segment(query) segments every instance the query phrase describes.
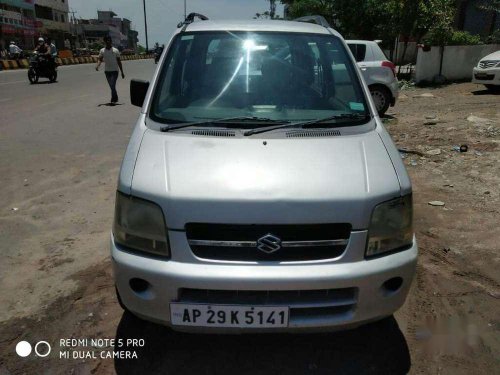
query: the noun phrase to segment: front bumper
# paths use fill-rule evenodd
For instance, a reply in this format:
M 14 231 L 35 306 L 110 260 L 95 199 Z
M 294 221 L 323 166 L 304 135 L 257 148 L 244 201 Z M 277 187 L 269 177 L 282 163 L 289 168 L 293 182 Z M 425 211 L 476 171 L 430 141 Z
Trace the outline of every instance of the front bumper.
M 400 92 L 398 80 L 396 79 L 394 79 L 389 85 L 390 90 L 392 95 L 391 104 L 391 106 L 394 106 L 399 96 L 399 90 Z
M 254 333 L 261 331 L 270 332 L 310 332 L 350 328 L 391 315 L 404 303 L 414 275 L 417 259 L 417 245 L 415 240 L 410 249 L 375 259 L 367 260 L 363 259 L 367 231 L 353 232 L 348 246 L 341 259 L 300 263 L 278 264 L 274 263 L 264 264 L 234 263 L 205 261 L 193 257 L 184 232 L 171 231 L 168 236 L 174 253 L 172 260 L 158 260 L 134 254 L 118 247 L 111 237 L 111 250 L 117 290 L 124 306 L 139 317 L 158 323 L 170 326 L 170 303 L 179 299 L 181 289 L 257 291 L 308 291 L 322 289 L 337 289 L 348 288 L 356 290 L 355 301 L 348 309 L 341 309 L 340 313 L 318 314 L 311 313 L 316 309 L 311 309 L 309 313 L 291 314 L 288 327 L 275 329 L 192 327 L 171 326 L 174 330 L 196 332 L 239 333 L 243 332 Z M 148 289 L 139 293 L 131 289 L 130 282 L 135 277 L 149 282 Z M 402 278 L 402 285 L 395 291 L 388 291 L 382 287 L 383 282 L 396 277 Z M 293 300 L 289 308 L 293 311 Z M 175 255 L 188 254 L 184 257 Z
M 482 69 L 475 67 L 473 70 L 472 82 L 475 83 L 489 85 L 500 85 L 500 67 L 496 67 L 492 68 Z

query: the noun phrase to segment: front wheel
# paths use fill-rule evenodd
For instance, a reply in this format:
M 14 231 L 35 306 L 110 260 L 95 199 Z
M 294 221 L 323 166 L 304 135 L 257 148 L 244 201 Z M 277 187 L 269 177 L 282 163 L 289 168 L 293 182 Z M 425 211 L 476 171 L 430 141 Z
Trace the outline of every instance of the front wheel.
M 390 105 L 391 99 L 391 95 L 388 89 L 382 86 L 374 86 L 369 88 L 377 110 L 380 116 L 384 115 L 388 109 Z
M 31 84 L 33 84 L 37 83 L 39 78 L 34 69 L 29 69 L 28 72 L 28 78 Z

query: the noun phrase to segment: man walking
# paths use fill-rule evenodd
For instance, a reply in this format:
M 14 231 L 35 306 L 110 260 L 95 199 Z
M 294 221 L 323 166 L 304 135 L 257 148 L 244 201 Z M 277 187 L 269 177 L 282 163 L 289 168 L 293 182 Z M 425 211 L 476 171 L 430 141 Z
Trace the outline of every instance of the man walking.
M 122 65 L 120 58 L 120 54 L 118 50 L 112 46 L 112 38 L 108 36 L 104 38 L 106 45 L 106 47 L 100 50 L 98 62 L 96 67 L 96 71 L 98 71 L 101 64 L 104 60 L 105 68 L 105 74 L 112 93 L 111 102 L 113 104 L 118 102 L 118 95 L 116 89 L 116 83 L 118 78 L 119 70 L 123 79 L 125 78 Z

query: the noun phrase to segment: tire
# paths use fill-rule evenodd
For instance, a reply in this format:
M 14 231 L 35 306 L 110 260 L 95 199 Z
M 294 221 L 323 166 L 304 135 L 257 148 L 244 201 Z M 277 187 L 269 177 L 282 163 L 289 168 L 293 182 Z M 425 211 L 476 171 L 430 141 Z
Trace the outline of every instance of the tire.
M 375 104 L 377 110 L 380 116 L 385 114 L 389 107 L 391 102 L 392 96 L 388 89 L 382 86 L 376 85 L 378 86 L 371 86 L 370 91 Z
M 29 69 L 28 72 L 28 78 L 31 84 L 34 84 L 38 82 L 38 78 L 39 78 L 36 74 L 36 73 L 33 69 Z
M 488 90 L 492 92 L 500 92 L 500 86 L 496 85 L 486 84 L 485 86 L 487 89 Z

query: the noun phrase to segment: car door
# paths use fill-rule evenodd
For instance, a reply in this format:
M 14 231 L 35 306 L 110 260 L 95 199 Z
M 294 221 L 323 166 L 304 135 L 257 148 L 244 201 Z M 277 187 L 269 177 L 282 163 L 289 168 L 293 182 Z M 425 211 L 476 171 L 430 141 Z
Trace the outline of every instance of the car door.
M 374 83 L 371 77 L 371 73 L 372 65 L 374 65 L 370 63 L 370 60 L 373 56 L 370 46 L 364 43 L 348 42 L 348 45 L 356 60 L 356 62 L 362 73 L 367 85 Z

